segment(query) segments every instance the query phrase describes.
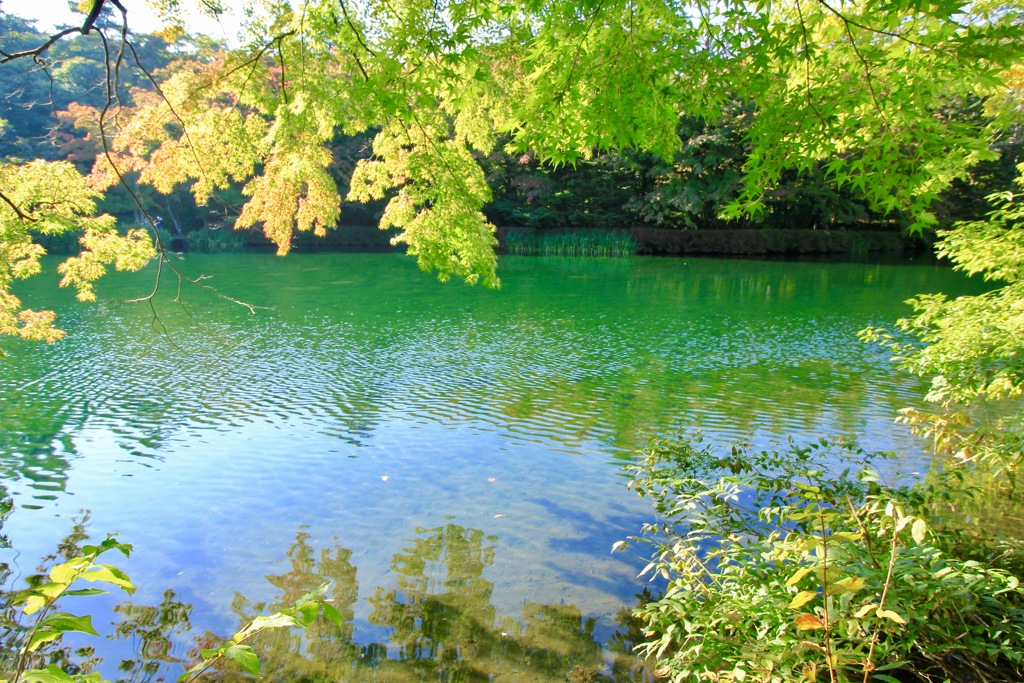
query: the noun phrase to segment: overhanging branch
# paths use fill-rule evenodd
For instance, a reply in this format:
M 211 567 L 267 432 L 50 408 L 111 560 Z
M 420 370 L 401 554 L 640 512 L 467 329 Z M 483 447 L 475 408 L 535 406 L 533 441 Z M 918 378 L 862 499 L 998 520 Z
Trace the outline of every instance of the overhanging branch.
M 75 27 L 67 28 L 52 35 L 36 48 L 21 51 L 13 53 L 7 53 L 0 50 L 0 64 L 8 63 L 17 59 L 29 57 L 37 58 L 45 52 L 55 43 L 68 35 L 75 34 L 87 35 L 95 28 L 95 24 L 102 10 L 104 3 L 109 1 L 125 13 L 125 9 L 119 0 L 95 0 L 94 4 L 81 27 Z

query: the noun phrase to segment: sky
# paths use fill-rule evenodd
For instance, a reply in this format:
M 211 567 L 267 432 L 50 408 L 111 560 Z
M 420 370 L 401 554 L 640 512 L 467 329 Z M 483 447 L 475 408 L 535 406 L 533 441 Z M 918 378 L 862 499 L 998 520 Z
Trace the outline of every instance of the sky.
M 0 0 L 0 10 L 24 18 L 37 20 L 37 29 L 48 31 L 59 25 L 76 25 L 81 23 L 83 19 L 82 15 L 72 11 L 67 0 Z M 134 33 L 147 33 L 158 29 L 160 25 L 155 15 L 144 0 L 121 0 L 128 11 L 129 25 Z M 223 39 L 233 35 L 232 23 L 226 21 L 227 30 L 211 20 L 199 17 L 192 17 L 185 23 L 191 31 L 208 34 Z

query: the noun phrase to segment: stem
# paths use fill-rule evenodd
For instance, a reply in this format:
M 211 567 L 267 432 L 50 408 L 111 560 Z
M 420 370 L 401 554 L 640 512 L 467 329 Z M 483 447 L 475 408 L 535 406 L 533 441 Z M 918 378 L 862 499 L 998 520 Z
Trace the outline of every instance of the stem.
M 827 538 L 825 527 L 825 522 L 820 501 L 818 501 L 818 513 L 822 543 L 823 583 L 823 595 L 824 615 L 825 641 L 824 645 L 827 659 L 828 667 L 831 683 L 836 683 L 836 674 L 831 645 L 831 631 L 828 604 L 828 588 L 829 582 L 828 571 Z
M 888 591 L 891 583 L 896 557 L 897 540 L 896 523 L 894 519 L 893 532 L 887 576 L 883 587 L 883 591 L 878 610 L 884 609 Z M 874 668 L 872 660 L 874 650 L 878 641 L 880 630 L 876 625 L 869 648 L 868 654 L 864 664 L 864 674 L 863 683 L 868 683 L 870 675 Z
M 873 550 L 868 530 L 861 519 L 853 502 L 848 493 L 846 499 L 852 515 L 856 521 L 864 538 L 867 549 L 873 568 L 878 569 L 879 566 Z

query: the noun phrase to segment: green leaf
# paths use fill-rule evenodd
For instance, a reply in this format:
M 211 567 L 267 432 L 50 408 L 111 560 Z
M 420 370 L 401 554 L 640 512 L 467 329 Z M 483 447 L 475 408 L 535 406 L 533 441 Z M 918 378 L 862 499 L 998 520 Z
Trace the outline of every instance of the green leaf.
M 224 651 L 224 656 L 229 659 L 237 663 L 247 672 L 254 675 L 258 675 L 260 670 L 260 665 L 258 657 L 253 649 L 247 645 L 232 645 Z
M 91 625 L 91 616 L 78 616 L 62 612 L 57 612 L 47 616 L 38 623 L 35 631 L 29 641 L 28 646 L 29 652 L 34 651 L 42 644 L 54 640 L 67 632 L 83 632 L 91 635 L 100 636 Z
M 51 664 L 44 669 L 32 669 L 25 671 L 20 680 L 24 683 L 74 683 L 74 679 L 68 674 L 55 665 Z
M 294 624 L 301 628 L 307 628 L 316 619 L 320 612 L 320 602 L 316 601 L 302 606 L 298 609 L 294 619 Z
M 88 588 L 86 589 L 78 589 L 66 591 L 63 595 L 77 597 L 94 595 L 109 594 L 109 592 L 98 588 Z
M 340 629 L 344 628 L 345 623 L 339 611 L 332 605 L 326 602 L 322 603 L 323 615 Z

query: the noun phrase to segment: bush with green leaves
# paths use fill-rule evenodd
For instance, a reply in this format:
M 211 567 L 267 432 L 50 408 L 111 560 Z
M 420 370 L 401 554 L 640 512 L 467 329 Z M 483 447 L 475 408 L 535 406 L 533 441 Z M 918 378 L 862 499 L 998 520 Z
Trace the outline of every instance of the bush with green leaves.
M 656 441 L 632 467 L 632 487 L 653 499 L 660 521 L 646 525 L 639 539 L 653 544 L 657 552 L 644 572 L 668 579 L 663 597 L 637 608 L 647 639 L 639 651 L 653 661 L 656 673 L 676 681 L 842 682 L 849 681 L 1003 681 L 1024 679 L 1024 596 L 1017 577 L 986 547 L 975 547 L 969 560 L 956 552 L 961 540 L 956 532 L 942 529 L 925 511 L 944 485 L 887 486 L 873 465 L 891 455 L 865 453 L 848 445 L 822 442 L 759 453 L 737 445 L 724 455 L 699 438 Z
M 995 472 L 1019 470 L 1024 462 L 1024 411 L 1021 407 L 1024 396 L 1024 163 L 1017 166 L 1016 190 L 993 194 L 988 199 L 992 210 L 987 220 L 957 224 L 954 230 L 938 232 L 937 254 L 968 275 L 979 275 L 994 284 L 992 290 L 981 295 L 950 298 L 943 294 L 922 294 L 911 300 L 915 315 L 898 321 L 896 332 L 872 327 L 862 331 L 862 338 L 889 347 L 899 368 L 932 380 L 928 398 L 934 407 L 929 409 L 908 408 L 901 411 L 901 420 L 911 425 L 918 433 L 932 439 L 936 449 L 960 462 L 980 462 Z

